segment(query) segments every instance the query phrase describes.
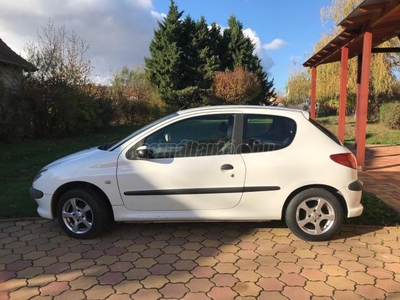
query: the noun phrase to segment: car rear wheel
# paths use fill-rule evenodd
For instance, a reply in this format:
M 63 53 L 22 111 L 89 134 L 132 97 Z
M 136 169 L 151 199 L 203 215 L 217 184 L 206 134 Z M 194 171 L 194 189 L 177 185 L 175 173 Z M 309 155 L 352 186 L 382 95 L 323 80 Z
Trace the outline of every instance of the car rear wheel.
M 93 190 L 86 188 L 74 189 L 63 194 L 57 206 L 57 217 L 61 227 L 68 235 L 75 238 L 84 239 L 91 238 L 98 234 L 109 221 L 107 208 L 104 202 L 103 197 Z
M 296 195 L 290 202 L 286 210 L 285 219 L 287 225 L 295 235 L 305 240 L 312 241 L 321 241 L 328 240 L 336 234 L 344 220 L 344 212 L 342 207 L 337 198 L 331 193 L 326 190 L 319 188 L 311 188 L 303 191 Z

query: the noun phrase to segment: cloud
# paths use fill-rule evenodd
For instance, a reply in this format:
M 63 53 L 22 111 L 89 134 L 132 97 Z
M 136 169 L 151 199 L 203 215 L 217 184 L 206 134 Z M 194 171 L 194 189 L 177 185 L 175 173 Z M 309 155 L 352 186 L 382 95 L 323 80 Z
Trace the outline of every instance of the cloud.
M 143 64 L 143 58 L 149 55 L 149 44 L 153 36 L 153 30 L 157 25 L 157 16 L 164 16 L 154 11 L 152 0 L 115 0 L 111 1 L 105 0 L 20 0 L 14 1 L 0 0 L 0 37 L 16 52 L 24 56 L 25 44 L 37 41 L 37 33 L 50 22 L 54 22 L 54 26 L 58 28 L 64 25 L 68 32 L 73 31 L 90 46 L 87 55 L 94 67 L 93 74 L 101 77 L 110 76 L 110 71 L 120 69 L 125 65 L 131 66 Z
M 265 44 L 262 47 L 266 50 L 278 50 L 288 45 L 288 43 L 281 39 L 277 38 L 278 39 L 274 39 L 271 43 Z
M 158 21 L 161 21 L 168 15 L 164 13 L 160 13 L 156 11 L 151 10 L 151 14 L 153 18 L 154 18 Z
M 263 47 L 260 39 L 256 32 L 250 28 L 248 28 L 243 30 L 244 35 L 251 39 L 252 41 L 255 46 L 254 53 L 261 59 L 261 63 L 265 71 L 268 72 L 274 65 L 274 63 L 272 59 L 266 52 L 264 46 Z

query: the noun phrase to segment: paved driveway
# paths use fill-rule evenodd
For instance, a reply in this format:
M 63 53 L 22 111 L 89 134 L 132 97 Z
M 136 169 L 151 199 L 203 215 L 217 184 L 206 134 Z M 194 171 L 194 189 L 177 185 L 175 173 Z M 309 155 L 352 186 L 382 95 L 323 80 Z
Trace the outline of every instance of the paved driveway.
M 328 242 L 305 242 L 298 239 L 279 223 L 231 223 L 145 224 L 121 224 L 96 239 L 84 241 L 68 238 L 62 232 L 55 221 L 36 220 L 2 221 L 0 227 L 0 299 L 112 299 L 329 299 L 400 299 L 400 229 L 344 225 L 336 238 Z

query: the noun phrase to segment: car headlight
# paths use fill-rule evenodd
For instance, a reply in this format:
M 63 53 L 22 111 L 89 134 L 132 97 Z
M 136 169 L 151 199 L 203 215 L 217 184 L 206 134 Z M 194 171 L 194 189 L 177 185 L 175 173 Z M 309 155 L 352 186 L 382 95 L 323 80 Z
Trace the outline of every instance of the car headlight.
M 44 172 L 45 172 L 49 169 L 43 169 L 39 171 L 35 176 L 33 180 L 33 182 L 34 182 L 40 178 Z

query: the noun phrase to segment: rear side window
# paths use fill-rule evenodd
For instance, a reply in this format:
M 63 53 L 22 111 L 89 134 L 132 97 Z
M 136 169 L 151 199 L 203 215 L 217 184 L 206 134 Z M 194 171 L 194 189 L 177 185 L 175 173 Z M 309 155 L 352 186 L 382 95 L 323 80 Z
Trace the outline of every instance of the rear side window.
M 249 153 L 273 151 L 285 148 L 290 145 L 294 138 L 296 130 L 296 125 L 295 121 L 287 117 L 266 115 L 258 115 L 248 114 L 244 115 L 243 126 L 242 153 Z
M 312 119 L 309 119 L 310 122 L 322 132 L 332 140 L 339 145 L 342 145 L 341 141 L 339 140 L 335 134 L 334 134 L 329 130 L 323 126 L 323 125 Z

